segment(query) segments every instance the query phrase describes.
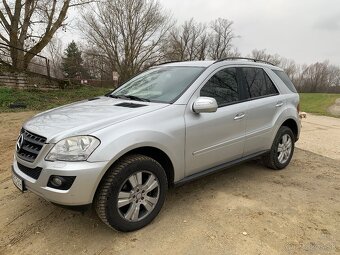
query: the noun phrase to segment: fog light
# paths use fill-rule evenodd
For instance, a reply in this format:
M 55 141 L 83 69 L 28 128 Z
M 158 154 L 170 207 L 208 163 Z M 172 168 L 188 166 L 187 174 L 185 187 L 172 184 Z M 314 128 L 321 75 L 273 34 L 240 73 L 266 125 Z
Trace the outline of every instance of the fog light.
M 51 181 L 51 184 L 54 186 L 58 187 L 62 186 L 63 182 L 65 181 L 62 177 L 56 176 L 57 177 L 53 177 Z
M 63 176 L 51 175 L 46 186 L 56 189 L 62 190 L 66 190 L 70 189 L 76 177 L 74 176 Z

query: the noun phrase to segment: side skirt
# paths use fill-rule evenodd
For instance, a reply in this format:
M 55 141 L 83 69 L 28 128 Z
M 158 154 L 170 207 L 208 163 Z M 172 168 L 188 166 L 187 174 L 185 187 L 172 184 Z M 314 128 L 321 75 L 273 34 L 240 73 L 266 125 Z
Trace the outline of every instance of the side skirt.
M 252 154 L 245 157 L 228 162 L 222 164 L 199 172 L 192 175 L 186 177 L 174 183 L 174 186 L 177 187 L 183 185 L 188 182 L 207 176 L 211 174 L 219 172 L 233 166 L 246 162 L 263 155 L 269 152 L 271 150 L 264 150 L 266 151 L 261 151 L 257 153 Z

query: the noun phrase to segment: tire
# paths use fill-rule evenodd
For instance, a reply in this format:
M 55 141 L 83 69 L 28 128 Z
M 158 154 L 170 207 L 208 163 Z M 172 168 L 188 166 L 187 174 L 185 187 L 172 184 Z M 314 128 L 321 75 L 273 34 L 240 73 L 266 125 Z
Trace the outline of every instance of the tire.
M 123 232 L 128 232 L 137 230 L 149 224 L 159 213 L 164 203 L 168 186 L 167 177 L 163 168 L 158 162 L 151 158 L 143 155 L 130 155 L 121 159 L 110 168 L 104 177 L 99 187 L 95 198 L 94 205 L 96 212 L 101 220 L 110 227 Z
M 295 136 L 290 128 L 285 126 L 281 126 L 277 133 L 272 145 L 270 152 L 263 157 L 263 161 L 265 165 L 269 168 L 276 170 L 280 170 L 285 168 L 290 162 L 293 155 L 294 151 Z M 288 145 L 289 144 L 288 140 L 290 141 L 291 146 L 289 150 Z M 285 137 L 287 140 L 287 142 L 285 142 Z M 286 154 L 284 154 L 284 151 L 286 151 Z

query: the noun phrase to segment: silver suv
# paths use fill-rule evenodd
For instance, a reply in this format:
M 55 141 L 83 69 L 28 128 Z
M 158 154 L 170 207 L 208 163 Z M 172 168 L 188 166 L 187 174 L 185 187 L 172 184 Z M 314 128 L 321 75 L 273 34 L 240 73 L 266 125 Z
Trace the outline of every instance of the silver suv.
M 273 65 L 250 59 L 225 59 L 216 61 L 176 62 L 155 66 L 140 74 L 109 94 L 60 107 L 38 114 L 24 124 L 18 139 L 12 168 L 14 184 L 22 191 L 29 190 L 56 204 L 75 206 L 92 204 L 101 220 L 109 226 L 121 231 L 132 231 L 143 227 L 152 221 L 160 211 L 165 199 L 168 187 L 179 185 L 221 170 L 244 161 L 261 156 L 265 165 L 276 170 L 285 168 L 292 158 L 295 142 L 299 139 L 300 125 L 298 112 L 299 108 L 299 97 L 293 85 L 283 70 Z

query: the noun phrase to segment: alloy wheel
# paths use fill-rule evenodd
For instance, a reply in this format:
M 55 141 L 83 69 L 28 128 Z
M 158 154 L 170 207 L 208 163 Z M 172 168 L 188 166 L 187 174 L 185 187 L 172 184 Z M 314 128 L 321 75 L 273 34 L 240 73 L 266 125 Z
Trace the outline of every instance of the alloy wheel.
M 135 222 L 139 221 L 148 216 L 154 209 L 158 201 L 160 191 L 158 178 L 152 173 L 147 171 L 138 171 L 126 179 L 121 187 L 118 195 L 117 204 L 118 209 L 119 213 L 125 220 Z
M 277 149 L 278 155 L 278 161 L 282 164 L 286 163 L 289 158 L 291 154 L 292 148 L 292 141 L 291 137 L 287 134 L 284 134 L 281 139 L 278 145 L 278 151 Z

